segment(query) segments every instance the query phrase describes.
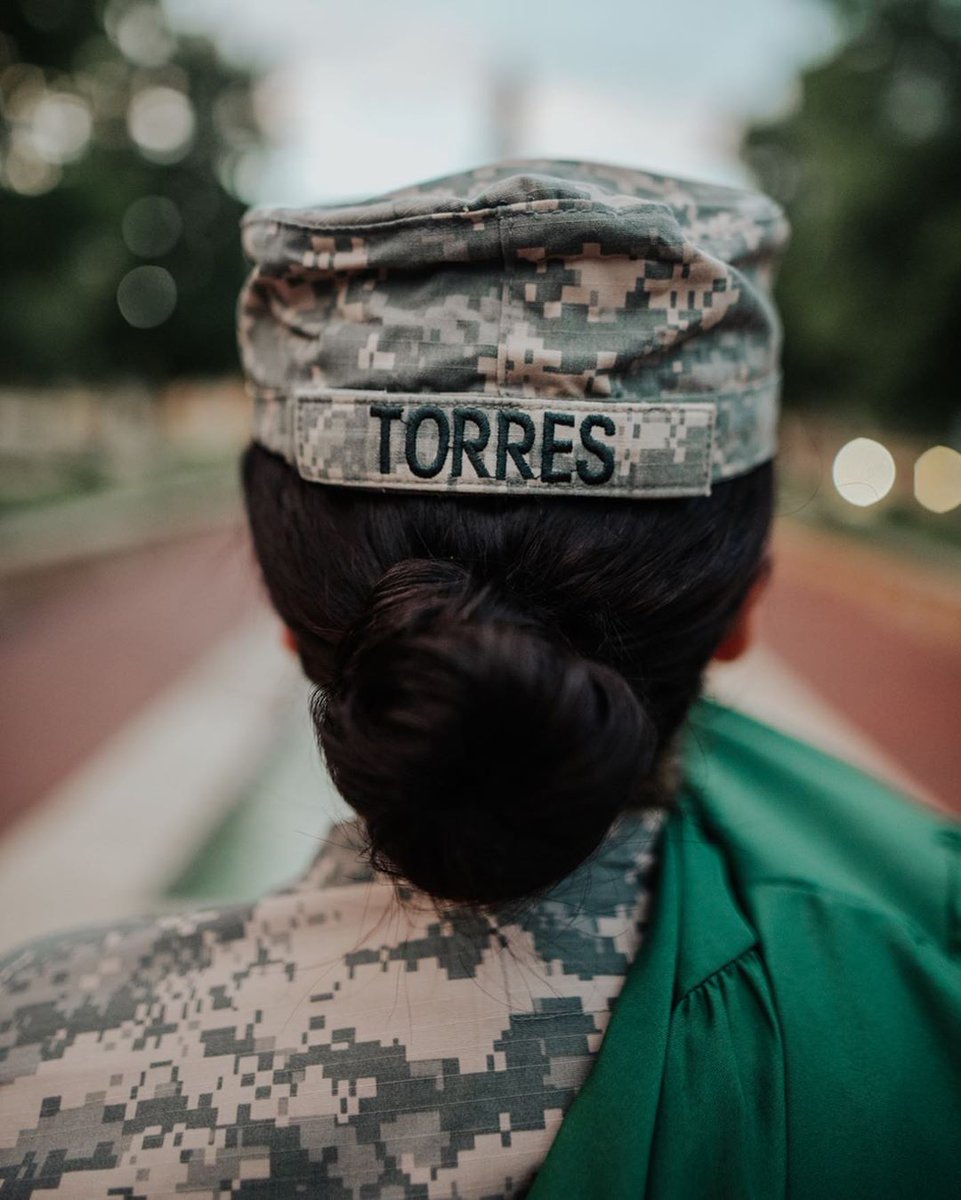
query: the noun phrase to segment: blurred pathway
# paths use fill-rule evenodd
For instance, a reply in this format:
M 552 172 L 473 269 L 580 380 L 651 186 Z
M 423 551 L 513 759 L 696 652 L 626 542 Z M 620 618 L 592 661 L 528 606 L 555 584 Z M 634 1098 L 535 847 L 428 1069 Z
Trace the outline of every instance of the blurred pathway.
M 304 696 L 294 661 L 281 649 L 273 620 L 263 613 L 222 639 L 138 714 L 132 716 L 82 765 L 18 821 L 0 843 L 0 949 L 56 929 L 111 920 L 153 908 L 173 877 L 225 818 L 262 764 L 284 723 Z
M 961 577 L 930 565 L 913 564 L 873 546 L 822 534 L 782 520 L 777 530 L 775 579 L 762 612 L 761 641 L 829 706 L 840 713 L 931 793 L 961 816 Z
M 4 584 L 0 614 L 0 759 L 3 765 L 0 792 L 0 834 L 34 805 L 203 654 L 215 639 L 264 608 L 245 533 L 237 523 L 113 556 L 21 576 Z

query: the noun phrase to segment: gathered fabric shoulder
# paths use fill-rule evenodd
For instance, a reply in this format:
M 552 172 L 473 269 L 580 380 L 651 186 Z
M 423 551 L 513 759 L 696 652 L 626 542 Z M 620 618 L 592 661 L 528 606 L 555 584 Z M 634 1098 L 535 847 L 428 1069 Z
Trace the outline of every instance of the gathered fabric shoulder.
M 954 821 L 903 799 L 863 773 L 736 712 L 705 704 L 692 722 L 682 802 L 665 830 L 660 881 L 648 936 L 629 975 L 597 1061 L 568 1114 L 530 1196 L 535 1200 L 574 1194 L 587 1200 L 696 1197 L 702 1200 L 812 1200 L 860 1195 L 886 1200 L 921 1194 L 936 1200 L 956 1200 L 961 1185 L 961 945 L 957 937 L 960 830 Z

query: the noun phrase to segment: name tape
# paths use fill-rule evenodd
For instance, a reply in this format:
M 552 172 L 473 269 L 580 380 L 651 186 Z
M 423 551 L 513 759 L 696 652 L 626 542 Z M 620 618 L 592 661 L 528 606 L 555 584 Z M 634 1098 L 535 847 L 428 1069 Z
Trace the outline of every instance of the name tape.
M 523 490 L 615 496 L 674 496 L 710 493 L 716 410 L 714 402 L 647 403 L 549 399 L 525 400 L 476 394 L 405 394 L 340 390 L 295 396 L 286 401 L 259 401 L 259 440 L 288 456 L 306 480 L 339 485 L 450 492 L 511 493 Z M 270 404 L 287 406 L 269 413 Z

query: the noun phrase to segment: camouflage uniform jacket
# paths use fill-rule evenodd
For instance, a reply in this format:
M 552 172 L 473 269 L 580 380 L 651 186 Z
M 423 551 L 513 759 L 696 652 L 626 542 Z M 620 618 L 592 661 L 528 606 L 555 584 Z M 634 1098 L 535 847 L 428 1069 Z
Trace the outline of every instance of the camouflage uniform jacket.
M 524 1195 L 593 1059 L 645 924 L 649 874 L 661 813 L 624 817 L 596 857 L 545 897 L 522 911 L 498 917 L 437 908 L 375 876 L 358 856 L 353 827 L 340 825 L 303 879 L 250 905 L 196 911 L 59 936 L 30 945 L 0 961 L 0 1193 L 4 1197 L 206 1197 L 457 1198 Z

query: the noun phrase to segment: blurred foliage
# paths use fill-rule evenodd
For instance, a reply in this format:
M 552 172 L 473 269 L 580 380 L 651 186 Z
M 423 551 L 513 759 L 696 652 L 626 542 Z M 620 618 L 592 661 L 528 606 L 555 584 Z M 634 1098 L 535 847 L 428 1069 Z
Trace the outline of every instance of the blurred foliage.
M 961 4 L 956 0 L 835 0 L 849 28 L 847 41 L 831 58 L 802 74 L 798 107 L 784 119 L 748 130 L 742 155 L 762 186 L 785 204 L 795 232 L 777 287 L 786 329 L 785 372 L 786 402 L 864 416 L 887 426 L 961 438 L 961 342 L 957 319 L 961 306 Z
M 0 353 L 5 381 L 43 382 L 134 376 L 157 381 L 176 375 L 220 371 L 235 367 L 234 306 L 244 269 L 237 223 L 245 205 L 232 193 L 237 173 L 254 162 L 260 140 L 252 110 L 250 77 L 221 61 L 209 41 L 174 35 L 156 0 L 5 0 L 0 17 L 0 225 L 3 229 L 3 287 L 0 291 Z

